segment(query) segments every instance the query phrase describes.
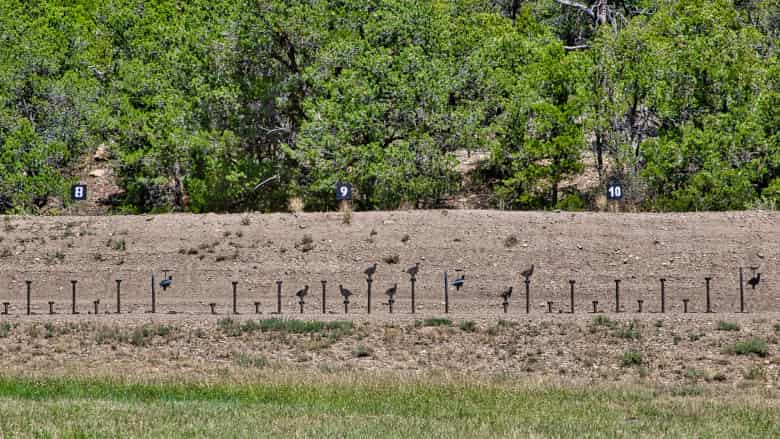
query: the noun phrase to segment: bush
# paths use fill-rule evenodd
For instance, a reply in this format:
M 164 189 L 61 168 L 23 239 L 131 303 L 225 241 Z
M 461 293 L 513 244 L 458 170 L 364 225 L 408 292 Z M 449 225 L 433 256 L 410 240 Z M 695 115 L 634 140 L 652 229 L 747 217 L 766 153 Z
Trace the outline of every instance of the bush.
M 371 350 L 365 346 L 363 345 L 358 345 L 353 349 L 352 353 L 353 357 L 358 358 L 369 357 L 371 354 Z
M 624 352 L 621 358 L 621 366 L 624 367 L 640 366 L 643 362 L 643 356 L 641 352 L 633 350 L 629 350 Z
M 430 318 L 421 321 L 419 320 L 415 321 L 415 327 L 426 327 L 447 326 L 452 326 L 452 321 L 446 318 Z
M 758 338 L 753 338 L 749 340 L 737 342 L 724 348 L 722 352 L 737 355 L 756 355 L 760 357 L 764 357 L 768 356 L 768 349 L 766 341 Z
M 328 322 L 316 321 L 288 320 L 273 318 L 256 321 L 248 320 L 242 323 L 229 318 L 219 319 L 217 323 L 218 328 L 227 335 L 233 337 L 238 337 L 245 333 L 253 333 L 258 331 L 265 332 L 277 332 L 293 334 L 303 334 L 322 333 L 334 338 L 338 338 L 351 333 L 353 328 L 353 323 L 350 321 L 336 321 Z
M 636 328 L 636 322 L 632 321 L 626 327 L 625 325 L 621 326 L 614 331 L 613 335 L 617 337 L 632 340 L 637 340 L 641 338 L 641 334 Z
M 470 320 L 466 321 L 461 321 L 459 325 L 459 327 L 462 331 L 467 332 L 474 332 L 477 330 L 476 323 L 473 321 Z
M 747 380 L 757 380 L 765 378 L 765 372 L 763 368 L 754 366 L 744 372 L 743 377 Z
M 595 316 L 592 321 L 592 325 L 591 328 L 595 329 L 600 328 L 606 328 L 613 329 L 618 326 L 618 322 L 610 319 L 609 317 L 602 315 Z
M 736 323 L 727 322 L 723 321 L 719 321 L 718 324 L 717 329 L 720 331 L 739 331 L 740 329 L 739 325 Z
M 256 356 L 244 353 L 240 353 L 235 356 L 235 361 L 238 366 L 248 368 L 264 368 L 268 365 L 268 361 L 265 357 L 260 355 Z
M 0 322 L 0 338 L 7 338 L 10 334 L 11 328 L 12 330 L 12 326 L 10 323 L 6 322 L 2 322 L 1 324 Z

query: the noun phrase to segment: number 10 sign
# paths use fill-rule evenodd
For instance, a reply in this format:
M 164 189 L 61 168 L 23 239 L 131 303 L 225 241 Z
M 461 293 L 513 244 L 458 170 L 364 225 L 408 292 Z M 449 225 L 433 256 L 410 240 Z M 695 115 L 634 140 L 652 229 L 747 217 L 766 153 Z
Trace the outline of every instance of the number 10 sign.
M 607 191 L 607 196 L 609 200 L 619 200 L 623 198 L 623 190 L 620 182 L 616 181 L 611 181 L 608 186 Z

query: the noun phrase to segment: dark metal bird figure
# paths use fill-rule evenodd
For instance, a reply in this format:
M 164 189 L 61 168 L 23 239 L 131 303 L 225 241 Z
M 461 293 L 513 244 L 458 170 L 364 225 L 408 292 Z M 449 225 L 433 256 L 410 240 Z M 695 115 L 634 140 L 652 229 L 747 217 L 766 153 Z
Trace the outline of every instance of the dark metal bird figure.
M 456 289 L 456 291 L 459 291 L 462 286 L 464 285 L 465 281 L 465 273 L 458 278 L 453 281 L 452 284 Z
M 345 301 L 348 301 L 350 296 L 352 295 L 352 292 L 349 290 L 343 287 L 344 286 L 340 284 L 339 287 L 341 295 L 343 296 Z
M 165 277 L 164 278 L 160 283 L 159 285 L 163 288 L 163 292 L 167 290 L 167 288 L 171 287 L 173 278 L 172 279 L 172 275 Z
M 534 272 L 534 265 L 532 264 L 529 268 L 520 272 L 520 275 L 526 279 L 530 278 Z
M 374 263 L 373 265 L 364 270 L 364 274 L 370 279 L 375 274 L 377 267 L 377 263 Z
M 394 297 L 397 292 L 397 282 L 394 286 L 386 290 L 385 294 L 388 296 L 388 300 L 394 300 Z
M 501 297 L 505 300 L 503 301 L 508 301 L 511 296 L 513 291 L 513 287 L 510 286 L 508 289 L 505 290 L 501 293 Z
M 302 289 L 296 292 L 295 294 L 302 302 L 304 298 L 308 293 L 309 286 L 308 285 L 304 285 L 306 286 Z
M 420 263 L 418 262 L 413 266 L 412 266 L 404 271 L 412 277 L 414 277 L 418 274 L 419 270 Z
M 387 304 L 389 308 L 389 311 L 392 315 L 393 311 L 393 306 L 395 302 L 395 298 L 394 298 L 397 292 L 397 282 L 394 286 L 386 290 L 385 294 L 386 294 L 388 298 L 387 300 Z
M 751 277 L 748 281 L 748 283 L 751 287 L 754 290 L 759 283 L 760 282 L 761 274 L 762 273 L 758 273 L 753 277 Z

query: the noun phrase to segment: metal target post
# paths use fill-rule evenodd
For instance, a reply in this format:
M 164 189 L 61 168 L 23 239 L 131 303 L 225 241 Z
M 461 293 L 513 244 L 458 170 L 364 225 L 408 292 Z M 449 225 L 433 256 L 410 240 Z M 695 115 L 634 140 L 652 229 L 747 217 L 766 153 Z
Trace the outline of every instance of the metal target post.
M 575 309 L 574 290 L 574 286 L 576 282 L 575 280 L 569 280 L 570 286 L 570 313 L 573 314 L 575 313 Z
M 79 314 L 76 309 L 76 286 L 78 281 L 76 280 L 71 280 L 72 288 L 72 314 L 74 315 Z
M 155 278 L 155 274 L 153 271 L 151 278 L 151 313 L 156 313 L 156 301 Z
M 281 314 L 282 312 L 282 282 L 281 280 L 276 282 L 277 284 L 277 314 Z
M 744 301 L 744 280 L 743 269 L 741 266 L 739 269 L 739 276 L 740 298 L 740 313 L 744 313 L 745 312 Z
M 444 273 L 444 301 L 445 311 L 444 309 L 445 314 L 449 313 L 449 301 L 448 280 L 448 274 L 446 270 Z
M 236 315 L 240 313 L 238 313 L 237 304 L 237 286 L 238 282 L 236 281 L 232 281 L 232 289 L 233 309 L 233 314 Z
M 116 314 L 120 314 L 121 312 L 121 284 L 122 280 L 120 279 L 116 279 Z
M 327 280 L 321 280 L 322 288 L 322 301 L 321 305 L 322 309 L 322 314 L 326 314 L 326 290 Z
M 411 313 L 414 314 L 415 312 L 416 307 L 415 302 L 415 290 L 416 276 L 411 276 L 410 282 L 411 284 Z
M 31 287 L 32 281 L 28 280 L 25 281 L 26 285 L 26 313 L 27 315 L 31 315 Z
M 367 313 L 371 315 L 371 309 L 372 289 L 372 284 L 373 280 L 371 276 L 370 276 L 366 279 L 367 285 Z

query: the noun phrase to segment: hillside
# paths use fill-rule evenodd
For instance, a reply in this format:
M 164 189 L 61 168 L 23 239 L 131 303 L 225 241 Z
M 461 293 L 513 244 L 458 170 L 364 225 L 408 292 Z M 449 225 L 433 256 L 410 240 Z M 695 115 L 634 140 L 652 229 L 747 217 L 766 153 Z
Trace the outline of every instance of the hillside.
M 780 208 L 780 65 L 778 55 L 780 3 L 767 0 L 586 0 L 576 1 L 396 0 L 354 1 L 330 0 L 62 1 L 0 1 L 0 213 L 23 214 L 217 212 L 284 212 L 291 203 L 311 211 L 335 210 L 334 187 L 337 182 L 353 183 L 356 210 L 391 210 L 401 208 L 472 207 L 517 210 L 603 210 L 607 183 L 617 178 L 626 190 L 624 202 L 631 211 L 719 211 Z M 71 183 L 84 179 L 84 160 L 104 145 L 112 163 L 107 175 L 87 179 L 95 194 L 111 195 L 108 205 L 72 206 L 68 196 Z M 273 183 L 257 190 L 257 183 L 274 176 Z M 476 167 L 468 154 L 485 159 Z
M 516 273 L 533 263 L 536 267 L 531 286 L 532 312 L 545 312 L 547 301 L 554 301 L 554 312 L 568 309 L 570 279 L 576 280 L 577 313 L 589 312 L 592 300 L 600 300 L 605 311 L 614 308 L 614 279 L 621 279 L 621 302 L 626 311 L 636 311 L 637 299 L 645 300 L 645 311 L 658 311 L 659 277 L 667 278 L 667 310 L 680 313 L 684 297 L 690 299 L 691 310 L 704 311 L 704 276 L 712 276 L 712 304 L 718 312 L 738 311 L 738 267 L 760 266 L 763 281 L 755 291 L 747 291 L 749 311 L 780 311 L 777 300 L 780 253 L 779 214 L 765 212 L 670 214 L 522 213 L 491 211 L 444 210 L 355 213 L 351 225 L 343 224 L 341 214 L 168 215 L 92 217 L 6 217 L 0 239 L 0 300 L 12 302 L 16 313 L 23 312 L 24 280 L 32 280 L 34 311 L 44 312 L 50 299 L 63 312 L 70 304 L 70 279 L 78 280 L 79 306 L 85 313 L 98 298 L 106 311 L 114 309 L 115 279 L 122 278 L 123 307 L 139 317 L 150 307 L 150 273 L 168 269 L 175 278 L 172 289 L 157 294 L 161 312 L 208 314 L 208 303 L 217 302 L 220 315 L 229 312 L 232 279 L 238 281 L 240 311 L 253 314 L 256 300 L 265 314 L 276 310 L 276 280 L 283 281 L 283 313 L 298 313 L 294 292 L 308 284 L 312 290 L 306 300 L 306 313 L 320 315 L 321 280 L 328 280 L 328 313 L 343 313 L 337 287 L 340 282 L 355 293 L 349 312 L 365 317 L 366 295 L 363 270 L 374 262 L 379 263 L 373 285 L 375 314 L 387 317 L 384 290 L 398 282 L 396 317 L 407 318 L 410 310 L 408 276 L 401 271 L 419 260 L 421 267 L 416 286 L 418 314 L 435 316 L 443 311 L 443 270 L 465 269 L 466 283 L 461 292 L 450 291 L 455 316 L 485 317 L 501 315 L 499 292 L 514 285 L 510 317 L 525 314 L 523 286 Z

